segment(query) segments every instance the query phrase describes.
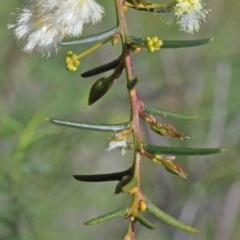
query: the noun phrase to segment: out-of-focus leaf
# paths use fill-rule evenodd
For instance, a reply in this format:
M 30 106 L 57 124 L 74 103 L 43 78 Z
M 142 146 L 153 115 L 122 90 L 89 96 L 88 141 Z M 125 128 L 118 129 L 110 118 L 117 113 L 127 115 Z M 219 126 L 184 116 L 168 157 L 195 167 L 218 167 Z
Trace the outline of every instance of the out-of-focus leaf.
M 198 117 L 194 116 L 178 114 L 170 112 L 163 110 L 158 109 L 150 107 L 144 103 L 142 103 L 143 108 L 146 113 L 155 115 L 160 116 L 166 118 L 176 119 L 181 120 L 194 120 Z
M 70 41 L 64 42 L 60 42 L 59 45 L 63 46 L 76 45 L 88 43 L 99 41 L 103 40 L 109 37 L 114 35 L 115 34 L 119 31 L 118 27 L 111 29 L 105 32 L 104 32 L 88 37 L 77 40 Z
M 171 6 L 167 6 L 169 7 L 162 7 L 156 8 L 152 10 L 150 8 L 150 12 L 154 12 L 155 14 L 158 13 L 168 13 L 172 11 L 173 7 Z
M 149 229 L 154 229 L 157 227 L 154 225 L 149 221 L 141 215 L 137 214 L 139 215 L 135 216 L 135 219 L 144 226 Z
M 219 153 L 223 151 L 225 151 L 225 149 L 221 148 L 183 148 L 167 147 L 155 145 L 152 145 L 144 144 L 144 146 L 143 146 L 146 151 L 153 154 L 163 154 L 182 155 L 209 155 Z
M 117 210 L 103 215 L 88 221 L 84 223 L 85 225 L 89 226 L 99 224 L 112 219 L 118 217 L 125 216 L 127 214 L 128 210 L 128 208 L 126 207 L 124 208 L 122 208 Z
M 114 132 L 122 130 L 128 129 L 130 125 L 128 122 L 120 124 L 92 124 L 81 122 L 74 122 L 65 120 L 53 119 L 45 119 L 54 124 L 64 126 L 81 129 L 91 130 L 95 131 Z
M 147 211 L 151 213 L 158 218 L 168 224 L 180 230 L 191 233 L 197 233 L 200 231 L 180 221 L 169 215 L 161 210 L 156 206 L 149 200 L 146 198 L 145 198 L 147 206 Z
M 166 13 L 171 11 L 173 7 L 174 3 L 152 3 L 145 3 L 134 4 L 135 1 L 133 0 L 132 3 L 130 1 L 126 2 L 128 1 L 125 2 L 125 6 L 132 8 L 139 11 L 144 11 L 154 13 Z
M 130 174 L 131 173 L 131 169 L 126 170 L 121 172 L 112 173 L 108 174 L 104 174 L 88 175 L 73 175 L 74 178 L 79 181 L 88 182 L 99 182 L 114 181 L 118 181 L 122 180 L 123 177 Z
M 81 77 L 85 78 L 94 76 L 110 70 L 114 69 L 118 66 L 121 61 L 121 58 L 120 57 L 115 60 L 108 63 L 95 68 L 85 72 L 81 74 Z

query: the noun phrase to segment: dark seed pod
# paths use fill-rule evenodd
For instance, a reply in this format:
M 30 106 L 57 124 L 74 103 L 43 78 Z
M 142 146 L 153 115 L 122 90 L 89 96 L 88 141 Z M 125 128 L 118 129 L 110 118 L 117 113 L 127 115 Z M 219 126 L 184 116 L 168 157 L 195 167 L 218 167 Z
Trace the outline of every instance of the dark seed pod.
M 103 96 L 106 94 L 113 84 L 114 79 L 112 78 L 102 78 L 98 80 L 93 84 L 93 85 L 90 91 L 88 102 L 88 105 L 91 105 L 101 98 Z

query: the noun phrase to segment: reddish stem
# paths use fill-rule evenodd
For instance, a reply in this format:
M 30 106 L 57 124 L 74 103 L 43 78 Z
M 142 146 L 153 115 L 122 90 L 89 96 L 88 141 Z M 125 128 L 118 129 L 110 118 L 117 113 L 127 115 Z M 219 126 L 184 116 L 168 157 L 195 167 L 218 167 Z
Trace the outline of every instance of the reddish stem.
M 133 198 L 131 206 L 132 211 L 130 214 L 136 215 L 138 211 L 139 206 L 139 202 L 143 197 L 140 187 L 140 182 L 141 160 L 141 152 L 139 148 L 142 144 L 143 141 L 140 127 L 140 123 L 139 112 L 141 108 L 141 103 L 138 97 L 136 88 L 132 88 L 134 89 L 129 90 L 129 94 L 131 105 L 131 117 L 130 119 L 131 123 L 134 142 L 134 154 L 133 171 L 134 177 L 138 178 L 137 192 L 133 193 Z M 134 75 L 130 50 L 128 46 L 129 35 L 123 7 L 123 0 L 115 0 L 116 6 L 117 16 L 121 39 L 122 41 L 122 46 L 123 50 L 122 55 L 127 77 L 127 81 L 130 82 L 134 80 Z M 131 240 L 135 239 L 135 225 L 134 221 L 129 220 L 131 221 L 131 227 L 134 231 L 134 236 L 132 236 Z

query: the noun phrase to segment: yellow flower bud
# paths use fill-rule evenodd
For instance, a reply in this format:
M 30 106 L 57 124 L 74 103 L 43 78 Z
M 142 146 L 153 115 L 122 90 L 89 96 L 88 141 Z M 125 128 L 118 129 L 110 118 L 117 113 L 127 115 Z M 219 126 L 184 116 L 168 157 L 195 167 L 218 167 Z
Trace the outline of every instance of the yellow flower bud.
M 65 59 L 66 69 L 69 71 L 76 71 L 80 63 L 79 59 L 78 61 L 78 56 L 71 51 L 68 51 L 66 54 Z
M 146 202 L 142 200 L 140 200 L 139 205 L 139 209 L 140 211 L 145 212 L 147 207 Z
M 153 38 L 147 37 L 145 40 L 145 42 L 149 52 L 153 52 L 159 50 L 159 49 L 162 45 L 163 44 L 162 40 L 158 40 L 160 39 L 156 36 L 152 37 Z

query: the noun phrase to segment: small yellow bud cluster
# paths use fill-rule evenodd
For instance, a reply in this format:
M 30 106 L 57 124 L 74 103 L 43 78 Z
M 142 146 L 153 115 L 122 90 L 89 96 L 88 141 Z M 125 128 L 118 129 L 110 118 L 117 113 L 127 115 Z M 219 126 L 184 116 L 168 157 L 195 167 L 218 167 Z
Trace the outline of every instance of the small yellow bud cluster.
M 149 52 L 153 52 L 159 50 L 159 49 L 162 45 L 163 44 L 162 40 L 158 40 L 160 39 L 156 36 L 151 38 L 149 37 L 148 36 L 145 40 L 145 42 L 147 46 Z
M 68 71 L 76 71 L 80 63 L 78 56 L 71 51 L 68 51 L 66 54 L 65 61 L 66 67 Z

